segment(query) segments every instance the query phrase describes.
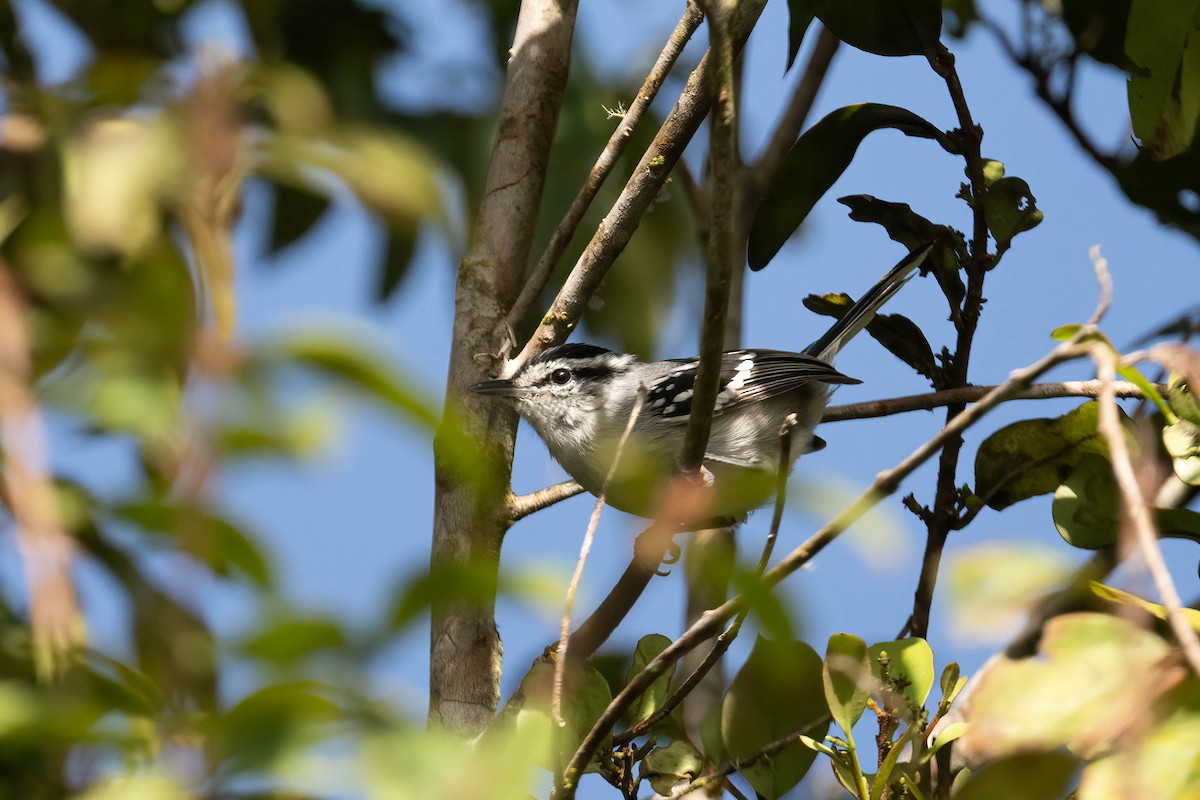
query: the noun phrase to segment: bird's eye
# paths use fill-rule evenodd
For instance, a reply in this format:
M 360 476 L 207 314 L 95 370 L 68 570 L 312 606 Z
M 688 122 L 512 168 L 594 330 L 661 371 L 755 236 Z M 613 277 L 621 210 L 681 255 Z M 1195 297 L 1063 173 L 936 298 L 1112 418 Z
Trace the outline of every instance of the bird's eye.
M 571 378 L 571 374 L 569 370 L 564 368 L 560 368 L 553 371 L 550 377 L 552 382 L 556 384 L 561 385 L 568 383 Z

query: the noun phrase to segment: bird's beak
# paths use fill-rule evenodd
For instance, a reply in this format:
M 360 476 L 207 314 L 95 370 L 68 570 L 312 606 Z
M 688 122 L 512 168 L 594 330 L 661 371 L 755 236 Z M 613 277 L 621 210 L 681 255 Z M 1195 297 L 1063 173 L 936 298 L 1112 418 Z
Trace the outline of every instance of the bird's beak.
M 521 393 L 511 380 L 505 379 L 499 379 L 480 382 L 470 387 L 468 391 L 473 394 L 512 398 L 519 396 Z

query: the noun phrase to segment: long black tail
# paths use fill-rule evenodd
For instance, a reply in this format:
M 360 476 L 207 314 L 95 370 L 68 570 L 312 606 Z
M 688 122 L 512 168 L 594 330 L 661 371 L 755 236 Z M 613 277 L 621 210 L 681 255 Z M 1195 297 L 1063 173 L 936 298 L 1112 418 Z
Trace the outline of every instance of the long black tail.
M 913 273 L 925 260 L 933 247 L 933 242 L 919 247 L 908 254 L 865 294 L 824 334 L 804 349 L 804 353 L 818 358 L 830 363 L 844 345 L 866 327 L 880 308 L 910 279 Z

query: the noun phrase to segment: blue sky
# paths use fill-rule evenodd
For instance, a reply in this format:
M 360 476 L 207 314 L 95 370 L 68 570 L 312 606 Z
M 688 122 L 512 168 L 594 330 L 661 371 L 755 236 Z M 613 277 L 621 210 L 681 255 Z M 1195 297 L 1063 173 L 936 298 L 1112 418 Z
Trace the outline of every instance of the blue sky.
M 1022 237 L 987 281 L 987 301 L 971 363 L 972 382 L 994 383 L 1048 351 L 1053 327 L 1089 317 L 1097 297 L 1087 249 L 1099 243 L 1112 269 L 1116 299 L 1103 327 L 1120 346 L 1198 302 L 1195 241 L 1159 226 L 1150 213 L 1129 204 L 1110 178 L 1091 163 L 1033 96 L 1030 81 L 1004 58 L 990 35 L 978 29 L 965 41 L 951 41 L 973 115 L 985 130 L 984 152 L 1030 183 L 1046 221 Z M 260 465 L 231 468 L 219 476 L 219 499 L 258 535 L 275 560 L 285 596 L 302 608 L 331 612 L 354 624 L 377 619 L 398 581 L 427 567 L 433 503 L 432 451 L 428 436 L 367 406 L 324 396 L 341 418 L 329 449 L 301 466 Z M 382 307 L 369 303 L 381 237 L 353 206 L 336 209 L 313 235 L 269 266 L 260 262 L 270 198 L 251 183 L 237 240 L 240 335 L 249 341 L 294 327 L 328 324 L 351 328 L 379 342 L 397 368 L 436 399 L 441 396 L 450 344 L 454 272 L 462 245 L 424 236 L 413 272 L 394 301 Z M 834 198 L 860 192 L 907 203 L 932 220 L 969 229 L 969 210 L 955 197 L 963 165 L 927 142 L 884 131 L 867 139 L 850 169 L 817 207 L 802 237 L 787 246 L 768 269 L 747 278 L 745 344 L 784 349 L 800 348 L 823 330 L 824 319 L 797 309 L 803 295 L 831 291 L 862 292 L 903 254 L 880 228 L 850 221 Z M 885 502 L 884 518 L 836 542 L 782 587 L 805 636 L 820 652 L 833 632 L 850 631 L 870 641 L 893 638 L 910 612 L 923 543 L 922 530 L 896 499 Z M 898 419 L 834 423 L 819 430 L 829 447 L 799 461 L 791 484 L 813 500 L 787 514 L 776 553 L 786 553 L 824 521 L 820 512 L 863 487 L 937 431 L 943 415 L 917 412 Z M 877 101 L 909 107 L 944 129 L 956 125 L 945 87 L 920 58 L 885 59 L 841 48 L 811 119 L 852 102 Z M 985 511 L 949 544 L 929 636 L 940 665 L 958 659 L 968 674 L 992 649 L 951 635 L 947 571 L 956 557 L 987 541 L 1043 548 L 1076 562 L 1086 557 L 1060 541 L 1045 498 L 1027 501 L 1004 512 Z M 577 55 L 602 74 L 639 80 L 677 19 L 680 3 L 587 0 L 580 9 Z M 797 75 L 781 79 L 786 41 L 785 3 L 771 0 L 749 48 L 745 82 L 743 150 L 756 153 Z M 583 495 L 521 522 L 507 535 L 503 568 L 543 570 L 569 577 L 593 500 Z M 834 402 L 845 403 L 925 391 L 925 382 L 865 336 L 843 352 L 837 367 L 865 382 L 840 389 Z M 534 657 L 556 636 L 558 607 L 535 608 L 502 599 L 497 618 L 505 649 L 503 695 L 508 696 Z M 373 690 L 421 716 L 427 698 L 427 624 L 405 634 L 371 672 Z M 409 6 L 424 51 L 445 59 L 467 58 L 484 31 L 459 26 L 472 22 L 461 0 L 421 0 Z M 639 519 L 605 510 L 576 608 L 585 613 L 607 591 L 627 562 Z M 1088 68 L 1076 103 L 1086 127 L 1107 147 L 1128 139 L 1123 79 L 1112 70 Z M 679 633 L 682 614 L 682 576 L 658 577 L 615 638 L 629 646 L 644 632 Z M 187 592 L 218 630 L 232 635 L 253 623 L 247 597 L 238 590 L 195 576 Z M 888 308 L 918 321 L 936 349 L 950 341 L 944 301 L 930 281 L 912 281 Z M 564 479 L 532 431 L 521 426 L 513 485 L 521 493 Z M 1077 402 L 1010 403 L 969 434 L 958 481 L 971 482 L 974 451 L 985 434 L 1014 419 L 1063 414 Z M 85 574 L 82 589 L 94 631 L 102 643 L 123 647 L 108 589 L 96 575 Z M 386 95 L 425 103 L 425 67 L 408 58 L 389 65 L 379 76 Z M 694 354 L 699 292 L 693 289 L 674 314 L 661 356 Z M 1198 594 L 1193 544 L 1167 541 L 1163 546 L 1185 599 Z M 194 27 L 195 40 L 217 39 L 242 52 L 237 30 L 215 5 Z M 760 512 L 738 533 L 741 557 L 755 560 L 770 518 Z M 50 75 L 68 72 L 79 51 L 50 27 L 56 66 Z M 490 97 L 499 84 L 484 72 L 449 97 Z M 932 497 L 934 469 L 926 466 L 903 485 L 925 503 Z M 74 450 L 69 456 L 93 467 L 119 460 L 116 453 Z M 1088 364 L 1060 367 L 1052 379 L 1090 379 Z M 595 114 L 603 110 L 631 97 L 596 97 Z M 1130 569 L 1124 586 L 1146 591 L 1146 580 Z M 1006 19 L 1013 4 L 985 3 L 984 9 Z M 744 634 L 731 655 L 736 664 L 754 637 Z

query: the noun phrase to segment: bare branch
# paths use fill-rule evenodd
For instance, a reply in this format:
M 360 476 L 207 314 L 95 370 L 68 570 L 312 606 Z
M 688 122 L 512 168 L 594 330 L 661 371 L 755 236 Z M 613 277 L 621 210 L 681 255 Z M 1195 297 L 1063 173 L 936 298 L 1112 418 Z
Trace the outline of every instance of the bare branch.
M 590 551 L 598 521 L 606 500 L 607 490 L 616 472 L 622 454 L 643 406 L 647 391 L 645 386 L 640 386 L 627 422 L 618 444 L 610 467 L 602 485 L 587 526 L 574 572 L 567 593 L 560 624 L 560 635 L 555 665 L 551 711 L 553 718 L 560 727 L 566 724 L 561 715 L 561 704 L 569 647 L 571 615 L 583 569 Z
M 950 438 L 959 436 L 996 406 L 1030 385 L 1040 376 L 1057 365 L 1086 355 L 1087 349 L 1072 341 L 1060 345 L 1033 365 L 1013 372 L 1008 381 L 998 386 L 976 404 L 967 409 L 895 467 L 880 473 L 870 487 L 849 506 L 764 574 L 763 581 L 769 589 L 799 569 L 884 498 L 896 492 L 901 482 L 940 450 Z M 724 623 L 741 611 L 748 601 L 745 595 L 740 595 L 707 612 L 638 673 L 613 700 L 585 737 L 564 773 L 561 800 L 569 800 L 574 797 L 578 779 L 587 763 L 625 710 L 647 687 L 685 654 L 716 634 Z
M 976 402 L 993 390 L 996 386 L 968 386 L 934 392 L 830 407 L 823 412 L 822 423 L 880 417 L 920 410 L 930 410 L 954 404 Z M 1078 397 L 1096 398 L 1100 395 L 1101 382 L 1096 380 L 1036 384 L 1011 397 L 1010 400 L 1027 400 Z M 1145 399 L 1142 391 L 1134 384 L 1121 381 L 1113 385 L 1115 395 L 1122 398 Z M 1156 386 L 1161 391 L 1166 391 L 1164 386 Z
M 573 236 L 592 201 L 627 146 L 633 130 L 649 107 L 678 58 L 703 19 L 703 13 L 692 0 L 688 0 L 685 11 L 633 101 L 614 131 L 563 218 L 551 236 L 544 251 L 526 281 L 520 294 L 505 318 L 502 332 L 505 337 L 523 320 L 548 282 L 554 269 Z
M 710 55 L 706 55 L 691 75 L 677 102 L 612 208 L 601 223 L 532 337 L 517 357 L 506 366 L 510 374 L 532 356 L 562 342 L 577 323 L 586 304 L 636 229 L 643 215 L 658 194 L 683 152 L 711 107 L 711 96 L 708 91 L 709 74 L 713 68 Z M 765 0 L 749 0 L 740 9 L 733 26 L 733 41 L 735 53 L 742 47 L 765 4 Z
M 575 480 L 568 480 L 525 495 L 514 495 L 510 497 L 507 506 L 510 523 L 514 523 L 525 517 L 542 510 L 585 491 Z
M 1114 476 L 1141 555 L 1158 591 L 1167 615 L 1168 622 L 1193 672 L 1200 675 L 1200 638 L 1182 614 L 1182 602 L 1165 562 L 1158 540 L 1158 533 L 1151 509 L 1142 496 L 1111 387 L 1115 379 L 1119 356 L 1105 343 L 1092 346 L 1092 356 L 1096 363 L 1098 377 L 1103 387 L 1100 399 L 1098 427 L 1108 445 Z

